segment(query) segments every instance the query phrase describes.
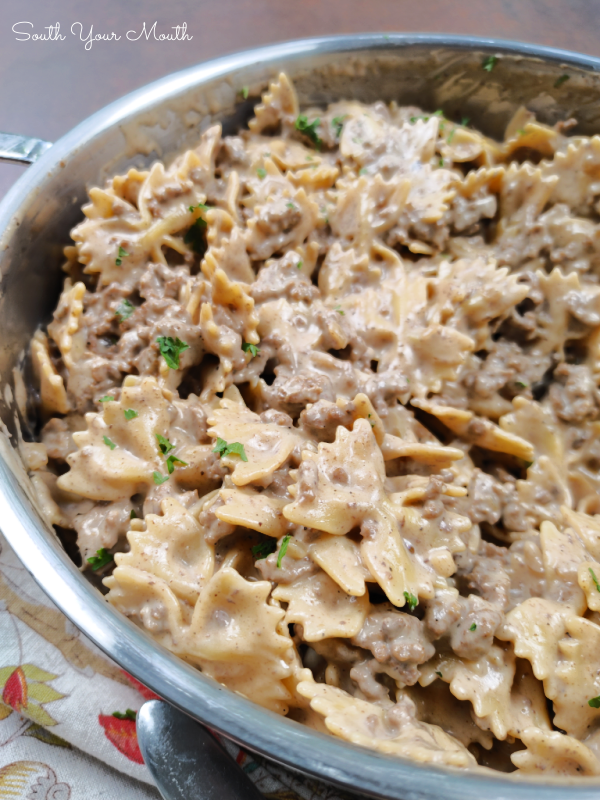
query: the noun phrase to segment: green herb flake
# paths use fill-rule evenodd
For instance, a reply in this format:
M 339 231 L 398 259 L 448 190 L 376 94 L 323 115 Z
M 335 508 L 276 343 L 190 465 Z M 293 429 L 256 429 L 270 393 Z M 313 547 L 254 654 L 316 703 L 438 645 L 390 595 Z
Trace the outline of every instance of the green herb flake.
M 127 720 L 136 721 L 137 712 L 131 709 L 127 709 L 125 713 L 118 712 L 113 712 L 112 716 L 120 720 Z
M 286 202 L 286 207 L 292 210 L 296 210 L 296 207 L 294 203 L 292 202 L 288 202 L 287 204 Z
M 126 257 L 130 255 L 121 245 L 120 247 L 119 245 L 117 258 L 115 259 L 115 263 L 118 267 L 122 265 L 122 258 Z
M 588 706 L 592 707 L 597 709 L 600 708 L 600 696 L 599 696 L 589 699 L 588 702 Z
M 345 312 L 342 310 L 340 305 L 339 305 L 334 308 L 334 309 L 336 312 L 342 315 L 345 315 Z
M 277 544 L 275 539 L 271 539 L 261 543 L 252 547 L 251 551 L 256 560 L 261 560 L 265 558 L 276 550 Z
M 414 610 L 418 604 L 418 598 L 413 595 L 414 594 L 407 592 L 409 591 L 404 591 L 404 597 L 410 611 L 414 611 Z
M 316 118 L 313 122 L 309 123 L 306 115 L 300 114 L 295 122 L 295 128 L 311 140 L 317 150 L 321 150 L 322 141 L 318 135 L 316 130 L 320 122 L 320 118 Z
M 461 120 L 461 126 L 466 127 L 467 127 L 470 122 L 470 118 L 468 117 L 463 117 Z
M 206 251 L 207 247 L 205 234 L 207 226 L 206 221 L 199 215 L 188 229 L 184 236 L 183 242 L 187 245 L 198 255 L 202 257 Z M 190 205 L 189 210 L 193 211 L 194 207 Z M 197 207 L 205 207 L 200 204 Z
M 127 421 L 128 421 L 137 417 L 138 417 L 138 412 L 132 409 L 125 409 L 124 411 L 124 415 Z
M 258 176 L 260 179 L 264 179 L 266 177 L 267 173 L 265 169 L 261 167 L 259 167 L 256 171 Z
M 277 560 L 277 568 L 281 568 L 281 562 L 287 551 L 290 539 L 292 538 L 292 534 L 286 534 L 283 538 L 280 548 Z
M 165 437 L 157 433 L 155 436 L 157 440 L 159 447 L 160 451 L 163 455 L 167 455 L 170 451 L 174 449 L 174 445 Z
M 527 461 L 523 463 L 525 464 L 524 465 L 525 469 L 529 469 L 533 464 L 535 462 L 531 461 Z
M 433 116 L 442 117 L 443 115 L 443 110 L 439 109 L 433 113 Z
M 241 94 L 244 100 L 248 99 L 249 93 L 249 87 L 247 86 L 243 86 L 241 90 Z
M 217 438 L 216 445 L 212 452 L 217 453 L 221 457 L 231 455 L 238 455 L 244 463 L 248 461 L 243 444 L 238 442 L 228 443 L 220 437 Z
M 110 438 L 105 435 L 104 434 L 103 439 L 104 443 L 112 450 L 114 450 L 117 446 Z
M 109 395 L 102 396 L 104 397 L 99 398 L 98 402 L 103 403 L 113 401 L 116 399 L 114 397 Z
M 367 168 L 364 167 L 359 170 L 359 175 L 366 175 L 367 173 Z
M 494 69 L 498 61 L 498 57 L 493 55 L 486 58 L 482 63 L 482 67 L 485 71 L 490 72 Z
M 447 138 L 447 144 L 451 144 L 452 141 L 454 137 L 456 130 L 454 127 Z
M 526 132 L 524 128 L 522 128 L 517 130 L 517 133 L 519 137 L 524 136 Z
M 182 460 L 174 455 L 169 455 L 166 461 L 167 470 L 169 474 L 172 474 L 175 468 L 175 464 L 183 466 L 188 466 L 188 462 Z
M 443 168 L 444 166 L 444 162 L 443 158 L 440 158 L 438 162 L 438 167 Z
M 158 337 L 156 341 L 158 342 L 160 352 L 169 368 L 174 369 L 179 369 L 180 363 L 180 356 L 183 351 L 189 349 L 189 345 L 178 338 L 174 339 L 171 337 Z
M 169 476 L 168 475 L 164 476 L 160 472 L 156 471 L 153 472 L 153 477 L 154 483 L 158 486 L 162 484 L 168 480 Z
M 116 309 L 115 316 L 120 323 L 128 319 L 134 312 L 135 308 L 131 302 L 127 299 L 123 299 Z
M 301 269 L 303 265 L 303 261 L 301 260 L 300 260 L 297 265 L 297 269 L 299 270 Z
M 261 349 L 257 345 L 245 342 L 242 342 L 242 349 L 244 353 L 250 353 L 251 357 L 253 358 L 259 355 Z
M 475 631 L 477 627 L 478 626 L 474 623 L 473 622 L 469 629 L 469 631 L 473 632 L 474 631 Z
M 517 386 L 519 388 L 524 389 L 528 388 L 528 383 L 518 380 L 520 381 L 515 381 L 515 386 Z
M 434 673 L 439 676 L 441 678 L 443 678 L 443 676 L 441 672 L 437 671 Z
M 131 509 L 130 515 L 130 519 L 136 519 L 138 518 L 136 513 L 134 509 Z
M 113 561 L 113 555 L 108 552 L 105 548 L 99 548 L 94 556 L 88 558 L 87 561 L 89 563 L 92 570 L 96 571 L 104 567 L 108 564 Z
M 554 88 L 558 88 L 564 84 L 564 83 L 570 79 L 570 75 L 566 74 L 563 74 L 556 80 L 554 84 Z
M 593 581 L 597 591 L 600 592 L 600 583 L 597 578 L 592 568 L 588 568 Z
M 336 139 L 340 137 L 344 122 L 347 116 L 346 114 L 342 116 L 337 116 L 332 119 L 331 124 L 334 129 Z

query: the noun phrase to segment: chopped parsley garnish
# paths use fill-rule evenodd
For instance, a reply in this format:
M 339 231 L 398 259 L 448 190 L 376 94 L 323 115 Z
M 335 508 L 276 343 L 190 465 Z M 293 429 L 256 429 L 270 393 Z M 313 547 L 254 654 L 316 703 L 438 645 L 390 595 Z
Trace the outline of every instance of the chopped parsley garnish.
M 364 167 L 359 170 L 359 175 L 363 175 L 367 174 L 367 169 Z
M 207 248 L 205 233 L 207 226 L 206 221 L 199 215 L 195 220 L 184 235 L 184 243 L 190 247 L 198 256 L 203 256 Z M 208 208 L 202 204 L 198 204 L 197 208 Z M 193 211 L 195 207 L 190 205 L 189 210 Z
M 108 564 L 113 561 L 113 555 L 108 552 L 105 548 L 101 548 L 97 550 L 95 555 L 87 559 L 87 561 L 90 565 L 92 570 L 96 571 L 102 568 Z
M 260 560 L 265 558 L 276 550 L 277 544 L 273 538 L 269 540 L 261 543 L 252 547 L 251 551 L 256 560 Z
M 439 117 L 443 116 L 443 110 L 439 109 L 433 113 L 433 116 L 437 116 Z
M 219 437 L 216 442 L 216 446 L 212 452 L 217 453 L 220 458 L 229 455 L 238 455 L 242 461 L 246 462 L 248 461 L 243 444 L 238 442 L 228 443 L 226 441 Z
M 194 212 L 196 210 L 204 211 L 208 210 L 212 208 L 210 205 L 203 203 L 197 203 L 199 204 L 189 206 L 188 209 L 190 212 Z M 202 221 L 206 224 L 206 223 L 203 219 Z
M 103 439 L 104 443 L 112 450 L 114 450 L 117 446 L 110 438 L 105 435 L 104 434 Z
M 292 534 L 286 534 L 283 539 L 279 552 L 277 560 L 277 568 L 281 568 L 281 562 L 287 551 L 290 539 L 292 538 Z
M 554 84 L 554 88 L 558 88 L 564 84 L 564 83 L 570 79 L 570 75 L 567 74 L 563 74 L 558 78 Z
M 342 315 L 345 315 L 345 312 L 342 310 L 340 305 L 339 305 L 334 308 L 334 309 L 336 312 Z
M 173 448 L 174 450 L 174 445 L 165 437 L 160 434 L 155 434 L 160 450 L 163 455 L 167 455 Z
M 471 123 L 471 117 L 463 117 L 460 122 L 460 124 L 464 127 L 462 128 L 466 128 L 469 123 L 470 121 Z
M 124 411 L 124 415 L 127 421 L 128 421 L 137 417 L 139 413 L 132 409 L 125 409 Z
M 303 265 L 303 261 L 301 260 L 300 260 L 297 265 L 297 269 L 299 270 L 301 269 Z
M 263 179 L 266 177 L 267 173 L 265 169 L 261 167 L 257 169 L 257 174 L 259 178 Z
M 522 129 L 518 129 L 517 132 L 518 135 L 521 136 L 525 135 L 526 132 L 524 128 L 520 128 Z
M 98 402 L 103 403 L 111 401 L 114 401 L 115 398 L 114 397 L 109 395 L 104 395 L 106 396 L 101 397 Z
M 118 712 L 113 712 L 112 716 L 120 720 L 126 720 L 136 721 L 137 712 L 131 709 L 127 709 L 125 713 Z
M 438 165 L 440 168 L 444 167 L 444 162 L 443 158 L 440 158 L 438 164 Z
M 165 476 L 160 473 L 161 472 L 155 471 L 153 473 L 153 478 L 154 482 L 156 485 L 160 485 L 167 481 L 169 479 L 169 475 Z
M 588 701 L 588 705 L 593 708 L 600 708 L 600 696 L 599 696 L 589 699 Z
M 131 316 L 135 309 L 132 303 L 128 299 L 123 299 L 117 308 L 115 312 L 115 316 L 120 323 L 126 320 Z
M 410 611 L 414 611 L 414 610 L 418 604 L 418 598 L 413 595 L 414 594 L 407 592 L 409 591 L 404 591 L 404 597 L 409 607 Z
M 249 87 L 247 86 L 243 86 L 241 90 L 241 92 L 243 99 L 248 99 L 249 93 Z
M 490 72 L 494 69 L 495 66 L 498 61 L 498 57 L 493 55 L 488 57 L 482 62 L 482 66 L 485 71 Z
M 524 461 L 525 469 L 529 469 L 533 464 L 535 462 L 531 461 L 526 461 L 525 463 Z
M 322 141 L 318 135 L 316 129 L 320 123 L 320 118 L 317 118 L 310 124 L 306 115 L 300 114 L 295 122 L 295 128 L 309 138 L 315 146 L 317 150 L 321 150 Z
M 591 576 L 595 586 L 598 592 L 600 592 L 600 583 L 597 578 L 592 568 L 589 568 L 589 572 Z
M 438 671 L 436 671 L 435 674 L 437 675 L 441 678 L 443 677 L 442 673 Z
M 449 135 L 447 139 L 447 143 L 450 145 L 454 137 L 456 130 L 456 128 L 453 128 Z
M 518 380 L 520 381 L 515 381 L 515 385 L 520 388 L 524 389 L 528 388 L 528 384 L 526 382 L 522 381 Z
M 131 509 L 130 515 L 130 519 L 136 519 L 137 517 L 137 515 L 134 509 Z
M 157 341 L 161 355 L 163 356 L 169 368 L 174 369 L 179 369 L 180 354 L 185 350 L 189 349 L 189 345 L 178 338 L 174 339 L 171 337 L 158 337 L 156 341 Z
M 242 348 L 243 352 L 250 353 L 252 358 L 256 357 L 260 353 L 260 349 L 257 345 L 245 342 L 242 342 Z
M 473 632 L 474 631 L 475 631 L 477 627 L 478 626 L 474 623 L 473 622 L 469 629 L 469 631 Z
M 296 207 L 294 203 L 292 202 L 288 202 L 287 204 L 286 202 L 286 207 L 293 210 L 296 210 Z
M 340 137 L 343 126 L 344 121 L 348 115 L 344 115 L 342 116 L 337 116 L 332 119 L 331 124 L 334 130 L 336 139 Z
M 122 265 L 122 258 L 130 255 L 121 245 L 120 247 L 119 245 L 117 259 L 116 257 L 115 263 L 118 267 Z
M 182 460 L 174 455 L 169 455 L 166 461 L 167 470 L 169 474 L 172 474 L 175 468 L 175 463 L 176 463 L 182 466 L 188 466 L 188 462 Z

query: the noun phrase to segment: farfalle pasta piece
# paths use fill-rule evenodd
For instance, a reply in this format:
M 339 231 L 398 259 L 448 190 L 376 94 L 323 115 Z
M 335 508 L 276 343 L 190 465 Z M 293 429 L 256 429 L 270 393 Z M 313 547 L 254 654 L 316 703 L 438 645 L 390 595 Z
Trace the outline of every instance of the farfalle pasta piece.
M 583 614 L 586 606 L 585 595 L 578 583 L 579 567 L 588 560 L 588 554 L 582 542 L 574 530 L 570 529 L 561 532 L 551 521 L 543 521 L 540 527 L 540 543 L 546 578 L 545 596 L 560 603 L 565 609 L 569 609 L 576 614 Z
M 207 434 L 215 439 L 220 438 L 227 442 L 238 442 L 244 446 L 247 461 L 243 461 L 237 456 L 225 456 L 226 463 L 234 469 L 230 477 L 236 486 L 244 486 L 249 483 L 258 483 L 268 477 L 288 459 L 295 447 L 302 444 L 302 438 L 295 430 L 271 423 L 262 422 L 259 416 L 239 403 L 223 398 L 221 406 L 213 411 L 208 421 L 211 426 Z
M 269 128 L 273 128 L 283 121 L 292 126 L 299 112 L 299 106 L 295 88 L 285 73 L 280 73 L 277 79 L 269 84 L 268 91 L 262 96 L 261 101 L 255 108 L 255 117 L 249 121 L 248 126 L 253 133 L 259 133 Z
M 337 430 L 335 443 L 320 443 L 317 454 L 305 450 L 295 486 L 288 487 L 295 501 L 284 508 L 284 515 L 292 522 L 335 535 L 343 535 L 360 526 L 363 539 L 360 548 L 363 561 L 372 575 L 379 583 L 393 604 L 402 607 L 406 601 L 406 593 L 427 596 L 432 594 L 432 575 L 410 555 L 401 536 L 394 508 L 384 489 L 385 472 L 383 459 L 369 423 L 363 419 L 357 419 L 351 432 L 340 426 Z M 354 467 L 350 473 L 348 467 L 351 463 Z
M 578 566 L 578 584 L 585 594 L 587 606 L 591 611 L 600 611 L 600 563 L 593 561 L 585 561 Z
M 71 369 L 82 353 L 73 353 L 74 337 L 79 328 L 79 320 L 83 311 L 83 298 L 86 290 L 85 283 L 78 282 L 73 285 L 70 278 L 67 278 L 52 321 L 48 326 L 48 333 L 56 343 L 66 366 Z M 75 349 L 84 351 L 86 342 L 78 342 L 79 347 Z
M 353 596 L 346 593 L 324 572 L 320 572 L 305 576 L 287 585 L 280 584 L 272 593 L 273 599 L 288 603 L 285 619 L 286 623 L 298 623 L 302 625 L 304 641 L 312 642 L 335 637 L 349 638 L 356 635 L 362 627 L 370 607 L 369 597 L 366 593 L 362 596 Z
M 145 515 L 146 530 L 131 530 L 127 537 L 131 548 L 129 552 L 115 555 L 115 560 L 118 566 L 128 566 L 145 571 L 165 581 L 173 593 L 179 598 L 192 604 L 196 602 L 202 588 L 212 576 L 214 568 L 214 548 L 205 541 L 204 532 L 197 519 L 174 497 L 164 498 L 161 504 L 162 516 L 151 514 Z
M 520 739 L 527 749 L 518 751 L 511 754 L 511 760 L 518 769 L 518 773 L 560 777 L 575 777 L 600 775 L 600 761 L 593 751 L 575 738 L 556 731 L 541 730 L 534 727 L 523 730 Z
M 553 702 L 555 712 L 554 725 L 577 739 L 582 739 L 594 731 L 600 718 L 600 709 L 590 706 L 589 701 L 600 695 L 600 678 L 597 665 L 600 659 L 600 626 L 586 619 L 570 615 L 565 621 L 565 637 L 558 641 L 557 659 L 554 672 L 545 682 L 546 694 Z
M 414 705 L 407 697 L 403 696 L 397 705 L 386 709 L 351 696 L 339 688 L 309 681 L 302 681 L 297 688 L 299 693 L 310 700 L 311 708 L 325 718 L 325 724 L 330 732 L 347 741 L 385 753 L 411 758 L 420 762 L 441 764 L 464 768 L 475 764 L 474 758 L 462 744 L 436 726 L 421 722 L 416 719 Z
M 124 565 L 116 567 L 111 576 L 103 580 L 108 589 L 107 600 L 126 616 L 145 629 L 157 642 L 178 655 L 185 655 L 188 644 L 188 628 L 194 607 L 180 601 L 165 580 L 136 567 Z
M 363 562 L 358 544 L 346 536 L 339 536 L 323 533 L 318 539 L 309 546 L 309 554 L 312 560 L 320 566 L 338 585 L 347 595 L 362 596 L 366 593 L 366 581 L 370 579 L 371 575 Z
M 413 404 L 436 417 L 458 436 L 481 447 L 494 451 L 502 452 L 514 455 L 526 461 L 532 461 L 534 456 L 534 450 L 529 441 L 506 431 L 485 418 L 477 417 L 472 412 L 441 405 L 420 399 L 414 399 Z
M 284 682 L 292 675 L 292 642 L 288 634 L 282 636 L 280 623 L 284 617 L 283 610 L 267 602 L 271 589 L 271 583 L 263 581 L 247 582 L 231 567 L 222 567 L 207 584 L 195 607 L 186 643 L 189 655 L 199 664 L 204 672 L 229 688 L 245 695 L 261 705 L 280 713 L 285 713 L 292 697 Z
M 140 379 L 130 376 L 125 380 L 119 401 L 105 402 L 102 414 L 89 413 L 86 417 L 88 430 L 72 434 L 79 451 L 66 458 L 71 469 L 58 479 L 59 488 L 97 501 L 118 500 L 130 497 L 137 492 L 144 492 L 154 483 L 153 472 L 167 473 L 157 443 L 156 434 L 167 437 L 169 428 L 169 419 L 166 400 L 156 380 L 149 377 Z M 136 412 L 135 418 L 127 419 L 124 412 L 129 409 Z
M 222 488 L 219 493 L 223 503 L 215 512 L 218 519 L 234 525 L 239 525 L 278 539 L 285 534 L 289 526 L 283 514 L 283 509 L 290 499 L 273 496 L 265 492 L 259 492 L 250 487 L 239 488 Z
M 62 376 L 58 374 L 50 356 L 47 336 L 41 331 L 37 331 L 33 338 L 31 346 L 31 355 L 34 372 L 40 388 L 40 397 L 42 406 L 47 413 L 55 413 L 66 414 L 70 410 L 70 406 Z

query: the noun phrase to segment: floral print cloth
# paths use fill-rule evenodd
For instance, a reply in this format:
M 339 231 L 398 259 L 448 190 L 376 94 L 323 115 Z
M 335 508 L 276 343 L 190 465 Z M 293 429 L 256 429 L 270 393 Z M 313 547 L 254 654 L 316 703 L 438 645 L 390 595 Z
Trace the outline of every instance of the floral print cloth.
M 158 800 L 159 795 L 144 764 L 137 742 L 134 713 L 152 693 L 104 656 L 51 602 L 33 581 L 0 533 L 0 799 L 11 800 Z M 358 800 L 345 793 L 307 778 L 301 778 L 266 760 L 243 751 L 229 741 L 223 743 L 265 796 L 273 800 Z

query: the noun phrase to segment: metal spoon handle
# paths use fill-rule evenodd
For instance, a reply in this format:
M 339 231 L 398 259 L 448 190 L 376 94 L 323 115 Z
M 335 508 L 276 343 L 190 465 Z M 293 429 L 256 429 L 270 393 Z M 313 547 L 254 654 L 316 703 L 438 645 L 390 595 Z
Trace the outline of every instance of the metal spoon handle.
M 52 143 L 40 139 L 28 137 L 20 135 L 0 132 L 0 162 L 22 164 L 26 165 L 34 163 L 38 158 L 52 146 Z
M 252 782 L 206 728 L 165 702 L 151 699 L 143 705 L 137 715 L 137 725 L 138 741 L 144 760 L 165 800 L 264 800 Z

